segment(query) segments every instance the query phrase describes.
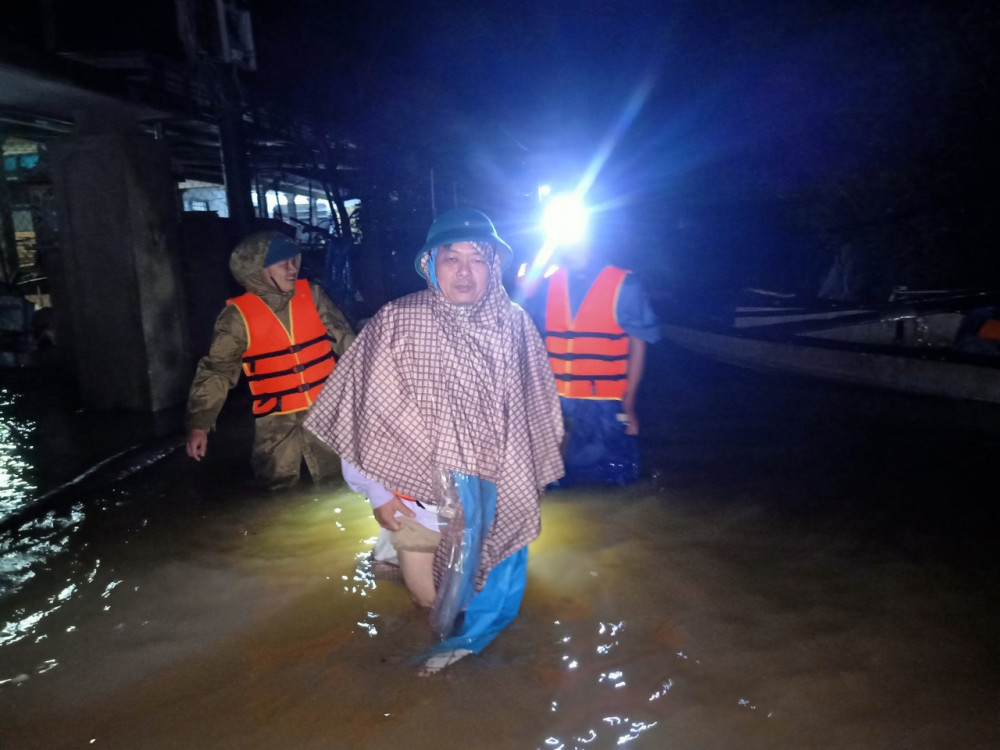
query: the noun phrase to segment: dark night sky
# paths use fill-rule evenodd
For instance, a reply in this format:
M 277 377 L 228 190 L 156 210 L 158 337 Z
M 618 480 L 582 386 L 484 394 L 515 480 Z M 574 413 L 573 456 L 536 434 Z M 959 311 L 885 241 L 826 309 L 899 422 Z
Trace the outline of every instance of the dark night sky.
M 795 202 L 810 218 L 805 229 L 811 235 L 837 227 L 863 227 L 912 214 L 941 212 L 943 204 L 963 203 L 961 228 L 954 216 L 934 220 L 932 229 L 907 226 L 904 233 L 931 232 L 943 254 L 993 228 L 984 218 L 989 195 L 995 198 L 996 52 L 997 10 L 989 2 L 797 2 L 781 0 L 764 4 L 716 0 L 668 2 L 509 2 L 479 7 L 441 0 L 391 3 L 260 2 L 252 6 L 260 64 L 257 84 L 300 114 L 325 120 L 398 160 L 407 148 L 429 164 L 510 179 L 513 161 L 539 179 L 577 181 L 588 164 L 601 163 L 595 194 L 618 205 Z
M 907 76 L 946 75 L 946 70 L 907 70 L 916 47 L 911 35 L 930 30 L 900 24 L 900 13 L 876 9 L 844 10 L 846 3 L 810 3 L 808 11 L 791 2 L 767 4 L 768 10 L 748 10 L 736 2 L 509 2 L 477 8 L 446 1 L 347 4 L 292 0 L 257 4 L 253 13 L 261 66 L 259 81 L 304 108 L 328 114 L 347 123 L 371 112 L 391 111 L 397 98 L 413 104 L 414 109 L 436 108 L 443 118 L 455 112 L 506 124 L 517 134 L 532 139 L 597 143 L 615 125 L 633 94 L 650 81 L 655 83 L 636 124 L 683 141 L 697 133 L 724 141 L 714 147 L 720 153 L 740 145 L 730 141 L 757 139 L 808 126 L 813 118 L 832 117 L 841 107 L 863 107 L 882 118 L 900 103 L 886 100 L 880 113 L 871 88 L 884 85 L 884 76 L 895 75 L 893 94 L 910 100 L 918 83 Z M 434 116 L 423 110 L 410 116 Z

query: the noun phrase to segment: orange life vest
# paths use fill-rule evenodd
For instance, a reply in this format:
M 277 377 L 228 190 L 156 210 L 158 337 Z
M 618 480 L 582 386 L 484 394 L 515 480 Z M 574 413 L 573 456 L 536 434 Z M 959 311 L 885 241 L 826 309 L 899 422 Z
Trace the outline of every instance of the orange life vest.
M 290 331 L 285 328 L 274 312 L 256 295 L 248 293 L 227 301 L 242 313 L 248 336 L 248 346 L 243 355 L 243 366 L 253 398 L 253 412 L 255 416 L 296 412 L 308 409 L 314 402 L 335 365 L 334 355 L 328 333 L 320 318 L 313 300 L 308 281 L 299 279 L 296 283 L 295 293 L 289 303 Z
M 994 340 L 1000 340 L 1000 320 L 994 319 L 988 319 L 982 324 L 976 336 L 981 339 Z
M 629 272 L 615 267 L 607 267 L 601 271 L 588 291 L 575 318 L 571 316 L 567 272 L 561 268 L 550 277 L 546 307 L 545 341 L 551 365 L 557 381 L 557 391 L 563 397 L 621 400 L 626 392 L 629 345 L 628 335 L 617 322 L 616 309 L 620 289 Z

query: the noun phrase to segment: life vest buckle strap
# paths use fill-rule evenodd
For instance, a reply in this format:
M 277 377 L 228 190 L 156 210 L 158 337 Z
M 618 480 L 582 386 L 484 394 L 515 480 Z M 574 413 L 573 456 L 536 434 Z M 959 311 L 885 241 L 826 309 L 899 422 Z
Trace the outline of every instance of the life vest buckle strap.
M 599 375 L 589 374 L 585 375 L 563 374 L 555 374 L 554 377 L 558 380 L 572 382 L 618 381 L 627 380 L 627 375 L 623 374 L 607 375 Z
M 571 340 L 575 338 L 589 338 L 606 339 L 612 341 L 619 341 L 629 336 L 628 332 L 618 333 L 595 332 L 585 331 L 553 331 L 547 330 L 541 333 L 545 337 Z
M 299 374 L 310 368 L 323 362 L 328 359 L 334 358 L 333 352 L 329 351 L 317 358 L 294 366 L 286 369 L 272 372 L 246 376 L 249 381 L 259 381 L 276 378 L 292 374 Z
M 274 405 L 266 411 L 254 411 L 254 419 L 270 415 L 278 410 L 280 406 L 280 399 L 274 399 Z M 255 402 L 255 407 L 258 403 L 262 404 L 272 399 L 261 399 Z
M 292 388 L 280 391 L 258 394 L 254 400 L 262 403 L 271 398 L 281 399 L 283 397 L 299 393 L 303 393 L 322 385 L 326 382 L 327 377 L 325 376 L 315 381 L 303 383 Z
M 251 366 L 256 360 L 298 353 L 304 349 L 326 340 L 331 340 L 330 335 L 324 334 L 309 340 L 293 344 L 281 349 L 256 355 L 244 356 L 243 361 Z
M 548 355 L 551 359 L 555 359 L 565 361 L 590 360 L 595 360 L 603 362 L 620 362 L 627 361 L 628 354 L 616 355 L 608 355 L 592 353 L 560 353 L 548 351 Z

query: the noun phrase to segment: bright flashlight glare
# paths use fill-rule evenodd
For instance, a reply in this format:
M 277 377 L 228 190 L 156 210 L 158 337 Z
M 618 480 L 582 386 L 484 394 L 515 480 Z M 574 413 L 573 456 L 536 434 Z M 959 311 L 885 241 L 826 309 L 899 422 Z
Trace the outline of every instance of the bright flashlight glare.
M 581 199 L 574 195 L 559 195 L 551 199 L 542 219 L 542 227 L 546 234 L 547 244 L 558 245 L 570 245 L 579 243 L 586 237 L 588 222 L 588 213 Z

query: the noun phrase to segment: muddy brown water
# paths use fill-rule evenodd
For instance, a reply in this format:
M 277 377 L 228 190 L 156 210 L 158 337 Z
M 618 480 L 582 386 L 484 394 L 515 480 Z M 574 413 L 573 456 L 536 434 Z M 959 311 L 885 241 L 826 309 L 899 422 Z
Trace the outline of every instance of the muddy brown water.
M 0 534 L 0 748 L 540 748 L 1000 748 L 1000 663 L 994 471 L 1000 440 L 1000 409 L 859 390 L 738 370 L 696 360 L 661 345 L 644 395 L 646 480 L 634 487 L 557 490 L 544 501 L 542 537 L 530 548 L 527 596 L 517 621 L 483 652 L 429 678 L 418 677 L 411 657 L 431 643 L 430 630 L 397 581 L 375 578 L 367 555 L 377 529 L 364 502 L 337 483 L 271 495 L 256 492 L 242 480 L 246 422 L 231 420 L 210 446 L 209 460 L 197 466 L 177 450 L 137 471 L 92 477 L 58 494 L 49 511 Z M 41 447 L 47 417 L 9 385 L 2 399 L 4 503 L 27 502 L 65 479 L 67 461 L 92 462 L 95 439 L 66 428 L 55 470 Z

